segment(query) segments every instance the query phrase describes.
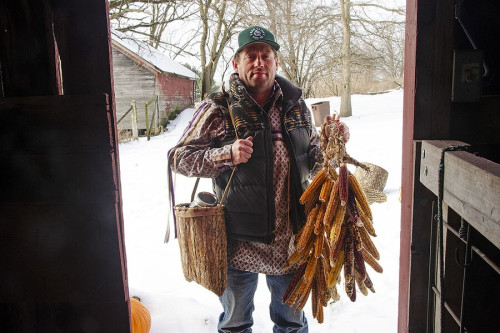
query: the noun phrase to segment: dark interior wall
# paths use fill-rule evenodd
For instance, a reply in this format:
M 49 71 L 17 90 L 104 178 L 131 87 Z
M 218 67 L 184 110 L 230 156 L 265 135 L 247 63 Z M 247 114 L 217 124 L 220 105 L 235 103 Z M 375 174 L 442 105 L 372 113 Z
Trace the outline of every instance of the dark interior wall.
M 407 33 L 405 63 L 405 92 L 403 145 L 401 253 L 400 274 L 399 332 L 425 332 L 427 320 L 427 290 L 429 278 L 429 253 L 431 241 L 430 233 L 432 222 L 434 195 L 418 181 L 420 153 L 420 140 L 429 139 L 448 139 L 452 128 L 450 122 L 451 103 L 453 32 L 454 0 L 433 1 L 429 0 L 407 0 Z M 414 34 L 408 34 L 413 30 Z
M 500 44 L 497 39 L 500 34 L 500 27 L 493 18 L 500 14 L 500 2 L 495 0 L 464 0 L 460 11 L 462 16 L 468 17 L 468 25 L 464 27 L 456 17 L 458 12 L 456 4 L 462 1 L 449 0 L 437 1 L 424 0 L 418 2 L 416 62 L 417 75 L 416 79 L 414 129 L 414 139 L 448 139 L 461 140 L 471 143 L 483 143 L 498 142 L 500 138 L 498 117 L 494 117 L 499 111 L 498 103 L 500 96 Z M 480 49 L 485 55 L 485 67 L 489 68 L 489 78 L 482 80 L 482 95 L 480 100 L 472 102 L 452 102 L 453 60 L 453 51 Z M 465 27 L 474 32 L 473 36 L 477 41 L 477 48 L 466 35 Z
M 481 86 L 481 100 L 473 102 L 452 103 L 450 116 L 451 130 L 450 137 L 472 144 L 497 144 L 496 148 L 484 148 L 485 155 L 500 163 L 498 144 L 500 144 L 500 45 L 498 38 L 500 34 L 500 25 L 495 22 L 500 14 L 500 1 L 492 0 L 465 0 L 457 12 L 458 19 L 453 20 L 453 50 L 479 50 L 483 53 L 484 63 L 482 67 L 483 75 Z
M 498 74 L 488 82 L 483 82 L 481 97 L 475 102 L 453 102 L 451 98 L 453 86 L 453 55 L 455 50 L 471 50 L 475 49 L 456 17 L 457 3 L 463 3 L 462 12 L 472 16 L 474 22 L 478 22 L 481 27 L 478 31 L 483 41 L 484 51 L 494 55 L 493 66 L 498 67 L 500 43 L 497 41 L 500 34 L 500 26 L 490 17 L 498 17 L 500 2 L 493 0 L 466 1 L 444 0 L 440 1 L 424 0 L 407 0 L 407 22 L 405 68 L 405 90 L 403 144 L 402 197 L 402 216 L 399 319 L 398 328 L 399 332 L 426 332 L 428 316 L 433 316 L 428 311 L 428 296 L 430 247 L 432 243 L 430 230 L 433 226 L 433 217 L 436 213 L 436 196 L 419 182 L 420 140 L 457 140 L 484 146 L 484 156 L 498 162 L 498 144 L 500 140 L 500 69 L 496 68 Z M 475 311 L 481 311 L 479 306 Z
M 130 332 L 127 277 L 123 230 L 115 112 L 112 87 L 111 56 L 107 4 L 106 0 L 76 1 L 1 0 L 0 5 L 0 64 L 2 95 L 0 99 L 0 161 L 4 176 L 0 181 L 0 261 L 2 265 L 0 276 L 0 314 L 3 332 Z
M 2 69 L 2 84 L 3 96 L 53 95 L 58 93 L 55 66 L 55 51 L 53 44 L 51 21 L 51 11 L 46 1 L 29 1 L 25 0 L 13 1 L 2 0 L 1 5 L 0 17 L 2 25 L 1 63 Z

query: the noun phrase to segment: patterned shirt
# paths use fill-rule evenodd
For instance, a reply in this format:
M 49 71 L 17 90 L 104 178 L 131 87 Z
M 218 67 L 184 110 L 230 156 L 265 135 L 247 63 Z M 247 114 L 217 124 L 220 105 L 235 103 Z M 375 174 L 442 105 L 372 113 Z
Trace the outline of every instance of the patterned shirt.
M 275 222 L 276 230 L 274 243 L 270 245 L 254 242 L 228 239 L 228 263 L 237 269 L 271 275 L 280 275 L 290 273 L 295 269 L 291 268 L 287 271 L 283 269 L 288 257 L 294 251 L 293 234 L 293 229 L 289 220 L 289 205 L 290 161 L 288 149 L 283 141 L 281 123 L 281 112 L 282 92 L 276 82 L 274 93 L 266 107 L 272 130 L 273 146 L 273 192 L 275 200 Z M 223 141 L 225 134 L 225 124 L 223 120 L 222 113 L 215 103 L 208 101 L 199 108 L 199 113 L 194 117 L 189 129 L 183 136 L 184 146 L 178 148 L 177 172 L 190 176 L 215 177 L 233 166 L 231 160 L 231 145 L 227 145 L 220 148 L 211 148 L 211 143 L 215 141 Z M 317 131 L 313 128 L 310 144 L 319 146 L 319 136 Z

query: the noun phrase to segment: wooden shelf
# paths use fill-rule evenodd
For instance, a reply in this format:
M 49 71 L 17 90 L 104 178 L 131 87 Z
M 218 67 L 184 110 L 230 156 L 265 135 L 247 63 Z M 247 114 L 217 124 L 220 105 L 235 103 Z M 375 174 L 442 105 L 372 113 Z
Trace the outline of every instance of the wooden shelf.
M 498 248 L 500 248 L 500 164 L 464 151 L 446 152 L 444 160 L 444 180 L 443 201 L 461 216 Z M 420 182 L 438 196 L 438 170 L 440 162 L 442 149 L 449 146 L 467 144 L 463 142 L 448 140 L 424 140 L 422 144 L 420 172 Z

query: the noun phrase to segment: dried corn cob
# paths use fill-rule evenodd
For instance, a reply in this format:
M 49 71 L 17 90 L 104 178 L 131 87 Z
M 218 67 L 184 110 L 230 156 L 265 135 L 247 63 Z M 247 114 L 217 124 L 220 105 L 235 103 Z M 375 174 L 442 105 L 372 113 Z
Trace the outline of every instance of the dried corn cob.
M 362 225 L 362 220 L 361 222 L 359 211 L 356 202 L 355 198 L 351 189 L 349 188 L 348 190 L 349 194 L 347 204 L 347 212 L 351 221 L 352 222 L 357 224 L 358 225 Z
M 314 234 L 318 235 L 321 232 L 323 232 L 323 221 L 326 209 L 326 206 L 327 204 L 323 202 L 320 206 L 318 212 L 315 223 L 314 232 Z
M 334 181 L 331 179 L 327 177 L 321 188 L 319 199 L 320 202 L 327 202 L 329 198 Z
M 304 207 L 304 211 L 306 215 L 307 216 L 317 204 L 320 191 L 320 189 L 318 188 L 310 200 L 306 202 Z
M 310 256 L 309 259 L 304 276 L 304 280 L 307 281 L 311 281 L 315 273 L 318 260 L 319 259 L 314 256 Z
M 308 254 L 313 250 L 315 243 L 315 238 L 312 233 L 307 242 L 306 246 L 300 251 L 302 255 L 302 259 L 307 258 Z
M 359 229 L 359 233 L 361 240 L 362 245 L 375 259 L 380 260 L 380 255 L 377 249 L 372 241 L 370 236 L 364 226 L 360 228 L 357 229 Z
M 365 277 L 364 283 L 366 287 L 372 291 L 372 293 L 375 293 L 375 288 L 374 290 L 373 284 L 368 274 L 368 272 Z
M 362 278 L 360 274 L 356 269 L 355 272 L 355 277 L 357 286 L 361 293 L 365 296 L 369 295 L 368 294 L 367 288 L 364 282 L 364 278 Z
M 302 289 L 303 289 L 305 284 L 302 278 L 301 278 L 297 286 L 293 291 L 288 298 L 286 303 L 291 307 L 297 302 L 300 297 L 300 293 Z
M 376 260 L 366 249 L 362 248 L 362 250 L 361 252 L 363 256 L 364 261 L 373 268 L 376 272 L 381 273 L 383 272 L 383 268 L 380 266 Z
M 317 279 L 314 279 L 311 290 L 311 301 L 313 318 L 317 318 L 318 308 L 319 302 L 317 284 Z
M 302 253 L 299 251 L 295 250 L 289 257 L 284 267 L 285 270 L 287 270 L 298 262 L 302 257 Z
M 304 204 L 311 199 L 318 188 L 321 188 L 327 176 L 326 170 L 323 167 L 316 175 L 313 179 L 312 181 L 303 193 L 298 201 L 302 204 Z
M 363 211 L 359 211 L 361 222 L 362 220 L 363 225 L 367 231 L 371 236 L 376 237 L 375 229 L 374 229 L 372 220 L 366 215 L 365 215 Z
M 341 228 L 340 234 L 338 238 L 336 243 L 332 244 L 330 245 L 332 245 L 331 249 L 332 249 L 330 256 L 330 262 L 331 262 L 336 259 L 339 254 L 340 250 L 343 249 L 343 246 L 346 233 L 347 229 L 346 224 L 343 224 Z M 331 266 L 333 266 L 331 263 Z
M 355 248 L 356 251 L 360 251 L 362 247 L 361 236 L 360 238 L 359 228 L 355 225 L 353 224 L 351 227 L 351 233 L 353 236 L 353 240 Z M 361 228 L 363 228 L 362 226 Z
M 344 277 L 345 289 L 348 296 L 352 298 L 355 288 L 354 271 L 355 267 L 354 249 L 354 245 L 352 240 L 352 236 L 348 230 L 345 238 L 344 249 L 345 253 L 344 258 Z
M 366 270 L 363 255 L 358 251 L 354 251 L 355 267 L 356 271 L 358 271 L 362 279 L 363 281 L 366 275 Z
M 318 279 L 315 279 L 313 287 L 311 292 L 312 300 L 312 309 L 313 317 L 317 319 L 319 323 L 323 323 L 323 305 L 321 301 L 321 294 L 325 292 L 320 290 L 319 282 Z
M 348 172 L 347 167 L 345 163 L 341 163 L 340 167 L 339 168 L 339 179 L 338 177 L 339 185 L 339 195 L 341 203 L 342 206 L 346 205 L 348 201 Z
M 327 203 L 327 207 L 324 218 L 324 223 L 327 229 L 328 230 L 329 230 L 331 225 L 340 202 L 339 196 L 338 193 L 338 181 L 336 181 L 333 185 L 331 191 L 329 199 Z
M 291 254 L 287 260 L 286 264 L 284 265 L 284 269 L 287 270 L 294 265 L 298 263 L 301 264 L 305 261 L 306 255 L 311 251 L 314 246 L 314 239 L 312 236 L 302 251 L 300 251 L 296 248 L 294 252 Z
M 318 292 L 319 302 L 322 306 L 327 306 L 326 289 L 325 262 L 324 258 L 320 258 L 319 260 L 316 277 L 317 288 Z
M 365 194 L 360 185 L 357 179 L 353 174 L 349 174 L 348 177 L 349 184 L 358 203 L 360 210 L 362 210 L 371 220 L 372 216 L 372 213 Z
M 292 293 L 289 298 L 287 302 L 291 308 L 295 303 L 296 307 L 296 311 L 297 309 L 298 304 L 302 302 L 307 300 L 309 293 L 311 290 L 311 282 L 313 281 L 305 281 L 302 275 L 301 281 L 300 279 L 299 285 Z
M 327 263 L 326 265 L 328 265 L 331 252 L 330 244 L 326 236 L 322 238 L 324 243 L 323 246 L 323 250 L 322 252 L 325 259 Z
M 336 302 L 340 300 L 340 296 L 337 289 L 336 285 L 331 286 L 333 287 L 327 289 L 327 300 L 332 300 L 332 302 Z
M 346 206 L 344 206 L 338 205 L 334 220 L 333 221 L 329 236 L 330 242 L 333 246 L 340 238 L 341 229 L 344 224 L 346 210 Z
M 295 310 L 297 311 L 301 311 L 304 307 L 306 303 L 310 293 L 312 286 L 312 281 L 306 282 L 304 280 L 304 290 L 302 290 L 298 300 L 296 301 L 297 303 Z
M 306 224 L 303 228 L 304 228 L 297 244 L 297 250 L 302 251 L 307 243 L 313 231 L 316 218 L 317 217 L 318 207 L 314 207 L 312 211 L 309 213 Z
M 290 283 L 285 291 L 283 296 L 282 298 L 282 302 L 283 304 L 287 302 L 292 294 L 298 287 L 299 286 L 305 271 L 306 267 L 306 263 L 300 265 L 291 280 Z
M 346 293 L 350 299 L 354 302 L 356 298 L 356 291 L 355 284 L 354 271 L 353 269 L 351 274 L 351 270 L 347 269 L 346 271 L 346 263 L 344 266 L 344 277 L 345 289 Z
M 329 288 L 333 286 L 337 280 L 337 278 L 339 275 L 344 262 L 344 251 L 342 248 L 339 253 L 338 257 L 334 262 L 330 271 L 327 278 L 327 287 Z
M 299 298 L 299 291 L 302 287 L 303 283 L 303 280 L 301 280 L 300 282 L 299 280 L 299 285 L 297 287 L 288 298 L 287 302 L 286 303 L 291 307 L 296 303 Z
M 324 232 L 321 232 L 316 238 L 315 244 L 315 248 L 314 255 L 316 258 L 320 258 L 322 254 L 323 250 L 324 240 Z
M 324 322 L 324 313 L 323 308 L 320 304 L 319 306 L 317 316 L 317 320 L 320 324 Z
M 352 302 L 355 302 L 356 300 L 356 281 L 354 277 L 351 282 L 349 283 L 353 285 L 348 288 L 352 290 L 352 293 L 350 295 L 348 294 L 349 297 Z M 346 289 L 347 291 L 347 286 Z

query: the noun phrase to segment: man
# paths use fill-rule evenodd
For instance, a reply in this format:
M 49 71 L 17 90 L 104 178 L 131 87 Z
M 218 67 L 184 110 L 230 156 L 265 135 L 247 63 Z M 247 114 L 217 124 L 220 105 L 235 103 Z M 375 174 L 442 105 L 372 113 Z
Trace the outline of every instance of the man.
M 284 266 L 294 247 L 293 237 L 305 223 L 304 209 L 297 200 L 308 185 L 308 180 L 321 166 L 322 159 L 319 144 L 319 136 L 311 121 L 310 113 L 301 96 L 301 90 L 285 79 L 277 75 L 279 45 L 270 31 L 257 25 L 244 30 L 238 36 L 239 47 L 235 54 L 232 62 L 235 73 L 231 74 L 229 91 L 212 94 L 198 110 L 182 139 L 183 145 L 175 150 L 176 171 L 188 176 L 213 178 L 214 190 L 220 200 L 233 168 L 237 168 L 231 181 L 225 204 L 228 241 L 228 286 L 220 299 L 223 308 L 218 327 L 219 332 L 251 332 L 254 293 L 257 287 L 258 273 L 265 274 L 271 295 L 270 316 L 274 323 L 274 332 L 308 332 L 308 325 L 303 311 L 297 311 L 282 302 L 282 298 L 296 267 L 286 270 Z M 169 158 L 174 160 L 172 151 Z

